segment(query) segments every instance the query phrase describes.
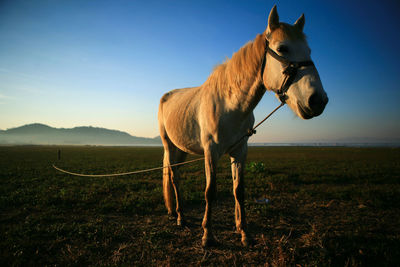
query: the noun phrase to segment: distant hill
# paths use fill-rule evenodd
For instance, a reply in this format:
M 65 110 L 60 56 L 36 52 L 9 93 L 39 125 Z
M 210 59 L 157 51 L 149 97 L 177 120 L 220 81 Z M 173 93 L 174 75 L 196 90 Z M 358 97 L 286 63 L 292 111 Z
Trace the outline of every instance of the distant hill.
M 43 124 L 35 123 L 5 130 L 0 130 L 0 144 L 5 144 L 9 145 L 16 144 L 25 144 L 46 145 L 50 144 L 77 145 L 161 145 L 161 141 L 160 137 L 151 138 L 137 137 L 121 131 L 95 127 L 86 126 L 71 128 L 54 128 Z

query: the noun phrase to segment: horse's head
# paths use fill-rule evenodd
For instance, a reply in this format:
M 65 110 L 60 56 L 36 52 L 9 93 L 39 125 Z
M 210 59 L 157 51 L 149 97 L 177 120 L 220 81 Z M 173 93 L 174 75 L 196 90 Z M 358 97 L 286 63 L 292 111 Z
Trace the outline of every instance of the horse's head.
M 274 90 L 277 94 L 280 88 L 284 90 L 282 97 L 294 112 L 302 119 L 308 119 L 320 115 L 323 111 L 328 101 L 327 95 L 323 88 L 317 69 L 313 64 L 310 57 L 311 51 L 306 40 L 303 30 L 305 19 L 303 14 L 293 25 L 284 23 L 280 23 L 276 7 L 275 5 L 269 14 L 268 25 L 265 34 L 270 51 L 266 54 L 265 70 L 263 76 L 264 84 L 268 90 Z M 290 79 L 288 74 L 287 67 L 291 64 L 295 66 Z M 288 79 L 289 77 L 290 81 L 286 83 L 286 87 L 282 86 L 284 79 Z

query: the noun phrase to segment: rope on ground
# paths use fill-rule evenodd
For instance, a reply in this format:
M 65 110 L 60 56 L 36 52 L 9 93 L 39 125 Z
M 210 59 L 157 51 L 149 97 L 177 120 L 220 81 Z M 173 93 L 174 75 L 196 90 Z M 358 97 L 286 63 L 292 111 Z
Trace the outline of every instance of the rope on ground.
M 121 173 L 105 174 L 85 174 L 72 172 L 64 170 L 58 167 L 54 164 L 52 165 L 54 169 L 64 173 L 76 176 L 87 177 L 112 177 L 129 175 L 142 173 L 154 171 L 163 169 L 165 168 L 177 166 L 186 164 L 202 160 L 204 160 L 204 156 L 200 158 L 183 162 L 170 165 L 142 170 L 133 171 Z
M 121 173 L 105 174 L 85 174 L 72 172 L 64 170 L 55 166 L 55 164 L 52 165 L 54 169 L 64 173 L 76 176 L 87 177 L 112 177 L 128 175 L 136 174 L 154 171 L 176 166 L 182 165 L 206 159 L 204 158 L 206 157 L 203 157 L 196 159 L 178 163 L 161 167 L 152 168 L 148 169 Z M 285 102 L 281 102 L 281 104 L 277 107 L 255 126 L 251 129 L 250 129 L 248 133 L 244 135 L 233 144 L 228 151 L 230 151 L 238 145 L 245 137 L 249 137 L 256 133 L 255 129 L 261 125 L 264 122 L 274 113 L 285 104 Z M 60 153 L 58 156 L 59 156 L 60 159 Z

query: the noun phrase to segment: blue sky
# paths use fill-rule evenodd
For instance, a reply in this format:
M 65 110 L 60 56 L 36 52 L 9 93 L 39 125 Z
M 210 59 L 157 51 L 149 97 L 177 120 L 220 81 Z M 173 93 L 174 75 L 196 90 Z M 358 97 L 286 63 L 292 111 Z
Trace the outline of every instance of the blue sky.
M 313 142 L 339 140 L 400 140 L 400 120 L 399 55 L 400 41 L 398 16 L 400 5 L 395 1 L 154 1 L 41 1 L 4 1 L 0 2 L 0 130 L 37 122 L 56 127 L 71 127 L 88 125 L 126 131 L 133 135 L 151 137 L 158 135 L 157 114 L 159 100 L 162 94 L 172 89 L 201 85 L 207 78 L 214 66 L 222 62 L 259 33 L 265 30 L 270 9 L 276 3 L 281 21 L 292 23 L 304 12 L 306 18 L 305 30 L 312 53 L 312 57 L 318 69 L 325 89 L 330 99 L 325 111 L 321 116 L 308 121 L 299 120 L 286 106 L 262 126 L 250 142 Z M 256 121 L 261 119 L 280 103 L 272 94 L 267 92 L 255 110 Z

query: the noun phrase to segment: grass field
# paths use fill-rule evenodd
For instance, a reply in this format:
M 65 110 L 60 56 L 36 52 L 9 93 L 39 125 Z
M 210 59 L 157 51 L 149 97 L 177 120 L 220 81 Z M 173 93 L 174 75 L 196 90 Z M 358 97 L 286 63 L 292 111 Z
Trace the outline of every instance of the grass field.
M 308 266 L 400 266 L 400 149 L 382 148 L 339 148 L 281 147 L 250 148 L 246 176 L 246 208 L 250 233 L 254 241 L 249 248 L 241 248 L 239 235 L 234 232 L 234 204 L 229 162 L 226 156 L 219 161 L 217 181 L 217 198 L 213 220 L 218 246 L 207 249 L 201 249 L 201 222 L 204 209 L 204 177 L 203 166 L 200 162 L 180 168 L 183 176 L 180 182 L 187 222 L 185 227 L 177 227 L 175 221 L 169 221 L 163 204 L 161 171 L 138 175 L 115 178 L 91 178 L 75 177 L 56 172 L 50 165 L 57 160 L 58 147 L 44 146 L 22 146 L 18 147 L 0 147 L 0 205 L 1 209 L 0 238 L 1 266 L 52 265 L 98 266 L 173 265 L 191 266 L 195 265 L 230 266 L 253 265 L 285 266 L 289 265 Z M 79 172 L 92 173 L 122 172 L 159 166 L 162 160 L 162 148 L 103 147 L 61 147 L 61 161 L 57 163 L 59 167 Z M 269 203 L 258 203 L 260 199 L 268 199 Z

